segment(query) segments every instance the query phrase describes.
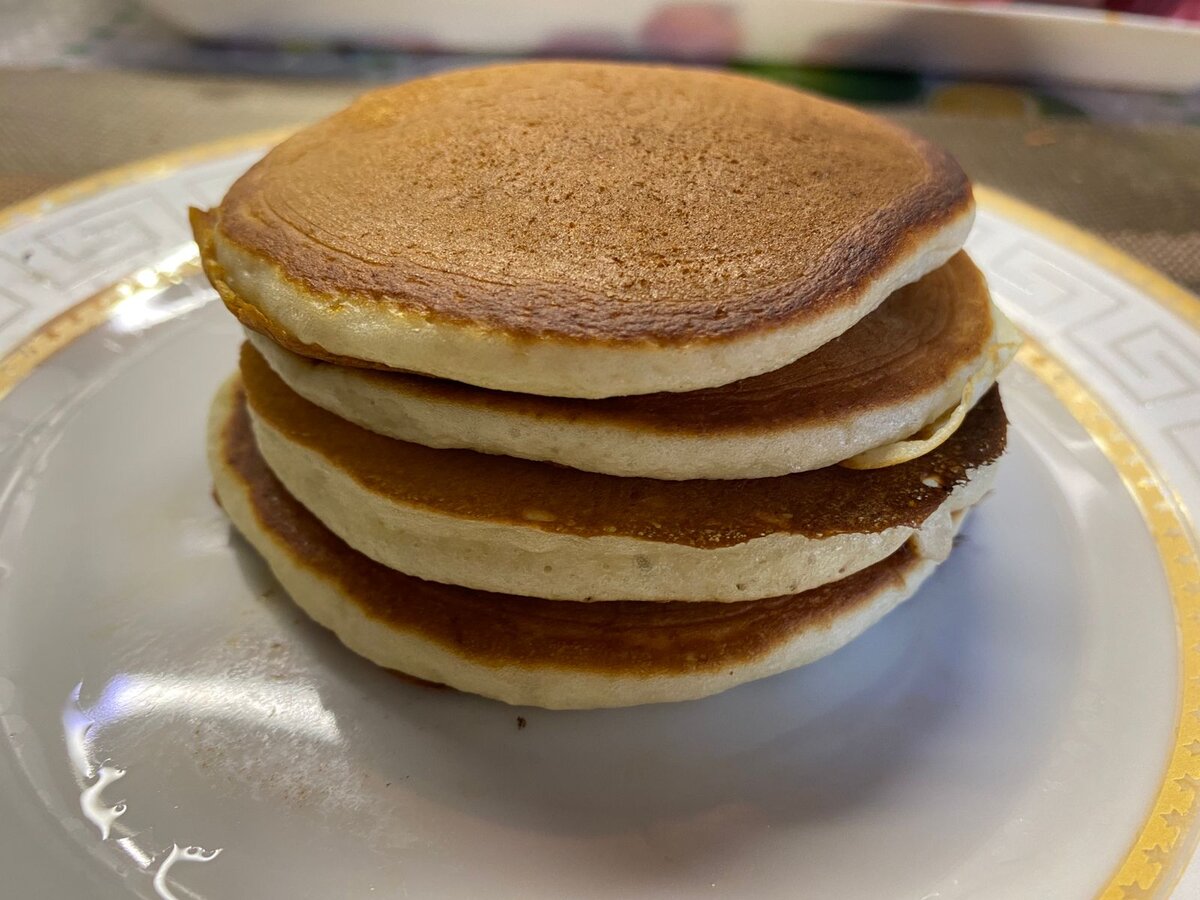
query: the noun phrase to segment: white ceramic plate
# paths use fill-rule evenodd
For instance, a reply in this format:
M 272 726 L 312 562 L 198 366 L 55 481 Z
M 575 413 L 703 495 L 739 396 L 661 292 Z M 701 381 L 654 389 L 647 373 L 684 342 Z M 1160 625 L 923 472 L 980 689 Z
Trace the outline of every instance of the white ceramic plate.
M 1004 306 L 1033 339 L 1005 380 L 1012 448 L 994 496 L 979 511 L 951 560 L 915 598 L 855 643 L 818 664 L 704 701 L 620 711 L 554 714 L 407 684 L 355 658 L 293 609 L 212 504 L 201 444 L 208 397 L 232 366 L 239 332 L 195 270 L 182 212 L 188 203 L 210 203 L 262 151 L 263 137 L 104 175 L 11 211 L 0 235 L 0 391 L 0 895 L 57 898 L 669 897 L 972 898 L 1198 897 L 1200 886 L 1186 869 L 1196 843 L 1200 782 L 1200 565 L 1185 508 L 1200 509 L 1200 301 L 1070 227 L 987 190 L 970 246 Z
M 365 45 L 513 54 L 625 54 L 684 59 L 756 59 L 841 67 L 892 68 L 966 76 L 1113 86 L 1136 90 L 1188 92 L 1200 85 L 1200 30 L 1170 19 L 1077 6 L 954 0 L 726 0 L 720 3 L 682 3 L 669 0 L 581 0 L 555 4 L 526 0 L 406 0 L 401 9 L 391 0 L 289 0 L 287 16 L 278 15 L 278 0 L 143 0 L 144 4 L 185 33 L 211 40 L 286 42 L 356 42 Z

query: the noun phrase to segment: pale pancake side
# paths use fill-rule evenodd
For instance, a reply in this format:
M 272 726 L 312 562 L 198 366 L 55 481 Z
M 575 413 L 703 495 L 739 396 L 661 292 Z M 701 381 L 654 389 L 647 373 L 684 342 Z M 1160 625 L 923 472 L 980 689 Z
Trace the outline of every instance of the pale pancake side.
M 258 454 L 236 381 L 231 379 L 216 396 L 209 418 L 208 451 L 217 497 L 237 529 L 259 553 L 293 600 L 315 621 L 333 631 L 348 648 L 378 664 L 413 677 L 511 703 L 564 709 L 614 707 L 700 698 L 817 660 L 847 643 L 912 594 L 936 564 L 905 549 L 844 580 L 803 594 L 739 603 L 565 603 L 481 592 L 422 581 L 379 565 L 348 547 L 287 493 Z
M 952 513 L 976 502 L 989 488 L 1004 444 L 1005 420 L 997 395 L 988 394 L 949 442 L 922 459 L 889 469 L 855 472 L 836 467 L 774 479 L 668 482 L 597 475 L 546 464 L 456 450 L 436 450 L 372 434 L 317 407 L 290 391 L 251 348 L 245 347 L 241 368 L 256 436 L 264 458 L 289 491 L 347 543 L 381 563 L 423 578 L 488 590 L 566 600 L 741 600 L 801 591 L 837 579 L 880 560 L 911 539 L 923 555 L 940 559 L 949 551 Z
M 205 265 L 243 320 L 298 353 L 434 375 L 497 389 L 558 396 L 596 397 L 705 388 L 773 370 L 828 342 L 904 285 L 942 264 L 962 246 L 974 215 L 969 182 L 946 152 L 880 119 L 764 81 L 709 71 L 593 63 L 535 63 L 456 72 L 371 92 L 341 113 L 296 134 L 240 178 L 211 217 L 197 216 L 198 231 L 211 229 Z
M 972 406 L 989 388 L 1015 350 L 1011 327 L 990 301 L 983 276 L 964 253 L 899 292 L 848 331 L 812 353 L 777 371 L 708 390 L 589 400 L 500 392 L 424 376 L 343 366 L 292 353 L 250 328 L 246 337 L 290 388 L 315 404 L 376 433 L 437 448 L 459 448 L 549 462 L 609 475 L 677 480 L 705 478 L 763 478 L 819 468 L 912 434 L 964 399 Z

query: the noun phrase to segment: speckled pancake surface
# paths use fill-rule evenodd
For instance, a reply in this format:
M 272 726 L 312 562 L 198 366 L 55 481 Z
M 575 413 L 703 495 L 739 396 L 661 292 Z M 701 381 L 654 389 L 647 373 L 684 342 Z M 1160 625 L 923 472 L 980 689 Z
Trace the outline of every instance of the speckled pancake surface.
M 969 382 L 970 403 L 982 396 L 1013 352 L 1011 327 L 991 304 L 985 280 L 964 252 L 896 294 L 848 331 L 807 356 L 776 371 L 728 385 L 696 391 L 586 400 L 492 391 L 442 379 L 338 365 L 289 352 L 258 332 L 246 330 L 250 341 L 288 386 L 315 404 L 379 434 L 438 448 L 460 448 L 550 462 L 604 474 L 669 479 L 768 477 L 819 468 L 914 433 L 960 401 Z
M 543 463 L 460 450 L 438 450 L 373 434 L 314 405 L 290 390 L 250 345 L 242 346 L 241 373 L 260 451 L 283 484 L 336 534 L 372 559 L 421 577 L 483 589 L 567 600 L 747 599 L 791 593 L 831 581 L 877 561 L 911 539 L 921 543 L 923 555 L 941 559 L 949 549 L 952 513 L 976 502 L 988 489 L 1005 445 L 1006 419 L 996 390 L 984 397 L 949 440 L 917 461 L 881 469 L 856 472 L 837 466 L 770 479 L 667 481 L 606 476 Z
M 848 642 L 910 595 L 935 566 L 906 547 L 848 578 L 802 594 L 735 603 L 571 603 L 489 593 L 423 581 L 385 567 L 352 550 L 288 493 L 259 455 L 240 389 L 231 380 L 215 397 L 209 423 L 209 456 L 217 497 L 236 527 L 258 551 L 296 603 L 357 653 L 404 674 L 513 703 L 559 708 L 609 707 L 698 698 L 814 661 Z
M 287 139 L 239 179 L 214 213 L 194 217 L 210 275 L 243 321 L 301 354 L 421 372 L 494 388 L 551 395 L 591 397 L 687 390 L 731 382 L 783 366 L 846 330 L 896 289 L 942 264 L 961 246 L 974 214 L 969 182 L 947 153 L 883 120 L 778 85 L 731 74 L 656 66 L 546 62 L 458 71 L 369 92 L 346 110 Z

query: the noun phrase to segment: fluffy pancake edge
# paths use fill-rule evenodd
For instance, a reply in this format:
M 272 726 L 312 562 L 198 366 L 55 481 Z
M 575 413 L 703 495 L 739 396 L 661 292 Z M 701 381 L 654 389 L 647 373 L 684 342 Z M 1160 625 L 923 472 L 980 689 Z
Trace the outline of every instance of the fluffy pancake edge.
M 911 539 L 925 556 L 941 559 L 948 552 L 951 514 L 976 502 L 990 489 L 1003 446 L 1004 418 L 994 397 L 951 445 L 906 473 L 860 473 L 831 469 L 820 475 L 784 476 L 790 479 L 823 479 L 812 524 L 786 519 L 796 509 L 784 501 L 777 512 L 757 506 L 743 484 L 719 482 L 645 484 L 646 515 L 661 516 L 674 493 L 685 491 L 700 515 L 733 515 L 720 504 L 739 498 L 752 505 L 725 523 L 745 536 L 714 544 L 647 535 L 635 521 L 580 531 L 555 516 L 560 510 L 549 500 L 564 491 L 617 491 L 609 500 L 629 515 L 624 498 L 640 490 L 636 482 L 461 451 L 428 450 L 372 435 L 323 411 L 311 420 L 301 415 L 295 427 L 279 425 L 295 410 L 312 406 L 280 383 L 261 358 L 246 356 L 250 416 L 261 453 L 286 488 L 347 543 L 383 564 L 433 581 L 453 581 L 473 588 L 562 600 L 746 600 L 805 590 L 850 574 L 883 558 Z M 508 514 L 498 519 L 446 504 L 449 494 L 478 497 L 474 486 L 502 484 L 514 497 L 494 501 Z M 845 494 L 875 482 L 886 492 L 887 511 L 871 507 L 863 497 Z M 385 487 L 393 477 L 415 482 L 427 498 L 400 498 Z M 827 507 L 829 489 L 844 494 L 849 519 L 836 526 Z M 709 536 L 714 523 L 680 518 L 696 540 Z M 338 453 L 366 445 L 367 468 L 359 469 Z M 908 485 L 906 501 L 894 503 L 887 486 L 898 477 Z M 748 482 L 763 497 L 779 496 L 786 487 Z M 416 472 L 429 467 L 429 482 Z M 923 480 L 925 472 L 947 472 Z
M 297 605 L 316 622 L 331 630 L 349 649 L 375 663 L 425 681 L 440 683 L 512 704 L 561 709 L 601 708 L 695 699 L 812 662 L 843 646 L 912 594 L 937 564 L 902 552 L 843 582 L 841 592 L 828 587 L 809 597 L 811 609 L 792 597 L 719 607 L 734 615 L 737 608 L 752 609 L 777 627 L 753 629 L 749 645 L 740 654 L 712 655 L 684 653 L 672 671 L 638 653 L 616 661 L 601 654 L 590 664 L 557 651 L 539 660 L 528 652 L 523 636 L 511 634 L 511 623 L 501 623 L 514 650 L 511 660 L 495 653 L 468 655 L 445 632 L 438 638 L 381 618 L 371 604 L 404 602 L 392 596 L 370 598 L 335 571 L 323 571 L 310 552 L 293 548 L 262 512 L 262 501 L 254 497 L 254 484 L 234 458 L 229 441 L 238 399 L 236 379 L 230 379 L 214 399 L 208 426 L 209 459 L 217 497 L 235 527 L 256 550 Z M 350 550 L 309 516 L 324 537 L 325 550 L 348 555 L 384 583 L 420 585 L 421 581 L 386 570 Z M 473 600 L 485 604 L 526 599 L 480 594 Z M 660 639 L 671 642 L 672 626 L 665 624 Z M 650 615 L 657 615 L 664 605 L 648 603 Z M 276 500 L 292 500 L 276 486 Z M 500 637 L 492 648 L 510 646 Z M 549 602 L 550 613 L 565 605 Z M 645 630 L 634 623 L 628 623 L 634 633 Z M 715 647 L 732 645 L 719 639 L 721 625 Z
M 906 359 L 904 370 L 917 373 L 894 380 L 853 376 L 863 395 L 857 403 L 836 392 L 828 402 L 810 397 L 802 375 L 796 403 L 782 403 L 779 372 L 693 394 L 667 394 L 603 400 L 552 398 L 493 391 L 417 375 L 373 371 L 337 365 L 291 352 L 257 331 L 246 328 L 247 339 L 290 388 L 314 404 L 375 433 L 436 448 L 456 448 L 554 463 L 601 474 L 669 480 L 763 478 L 816 469 L 912 435 L 963 400 L 964 386 L 971 385 L 968 408 L 980 400 L 1012 353 L 995 346 L 1004 331 L 1005 319 L 988 298 L 982 274 L 960 253 L 956 275 L 943 278 L 953 291 L 965 291 L 971 325 L 965 330 L 979 344 L 968 348 L 960 338 L 946 341 L 954 357 L 932 359 L 925 366 Z M 842 374 L 836 360 L 822 350 L 791 365 L 801 367 L 814 360 L 812 372 Z M 869 322 L 869 317 L 835 341 L 844 341 Z M 724 412 L 728 405 L 733 416 L 714 415 L 714 406 Z M 678 410 L 688 403 L 696 413 Z

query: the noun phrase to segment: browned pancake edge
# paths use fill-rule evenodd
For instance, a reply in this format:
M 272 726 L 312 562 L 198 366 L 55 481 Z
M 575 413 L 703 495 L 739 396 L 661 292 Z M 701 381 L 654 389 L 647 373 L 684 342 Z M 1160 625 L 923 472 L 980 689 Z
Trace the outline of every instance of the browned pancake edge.
M 634 676 L 679 675 L 717 671 L 756 660 L 809 629 L 821 629 L 876 598 L 883 590 L 900 585 L 920 561 L 908 547 L 847 578 L 803 593 L 762 600 L 729 603 L 616 601 L 603 604 L 546 600 L 491 593 L 425 581 L 389 569 L 356 552 L 329 531 L 281 485 L 257 451 L 244 395 L 238 388 L 234 411 L 222 429 L 221 456 L 248 497 L 258 525 L 294 565 L 331 584 L 345 601 L 385 627 L 424 639 L 478 665 L 540 667 Z
M 983 274 L 962 251 L 943 266 L 891 295 L 887 301 L 842 335 L 791 364 L 765 374 L 708 389 L 595 399 L 549 397 L 495 390 L 414 374 L 341 366 L 345 373 L 374 388 L 419 401 L 432 402 L 551 423 L 597 425 L 665 435 L 754 435 L 790 428 L 817 427 L 869 411 L 894 408 L 939 390 L 952 378 L 986 359 L 994 334 L 990 297 Z M 302 363 L 315 371 L 335 364 L 312 356 L 309 347 Z
M 587 537 L 616 535 L 704 548 L 731 546 L 771 534 L 796 534 L 814 538 L 847 533 L 872 533 L 896 526 L 919 527 L 972 472 L 996 460 L 1005 449 L 1007 422 L 998 391 L 994 387 L 969 414 L 953 436 L 929 454 L 901 465 L 871 470 L 852 470 L 838 466 L 771 478 L 751 479 L 672 481 L 603 475 L 546 463 L 456 449 L 435 449 L 374 434 L 311 403 L 291 390 L 251 345 L 244 343 L 239 363 L 245 391 L 255 415 L 290 441 L 319 454 L 323 463 L 340 469 L 376 494 L 440 514 Z

